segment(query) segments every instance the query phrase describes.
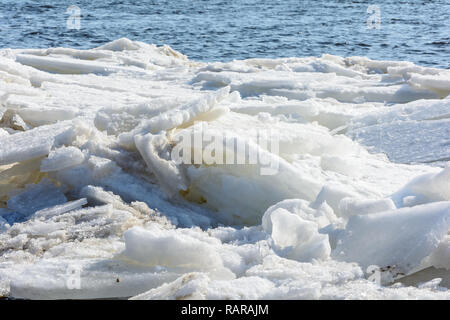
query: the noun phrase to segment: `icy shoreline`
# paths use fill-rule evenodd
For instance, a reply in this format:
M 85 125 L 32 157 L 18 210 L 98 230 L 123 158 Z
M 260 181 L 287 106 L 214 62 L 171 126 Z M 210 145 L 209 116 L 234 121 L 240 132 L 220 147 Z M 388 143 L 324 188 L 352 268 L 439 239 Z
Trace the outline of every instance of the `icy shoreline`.
M 450 70 L 419 67 L 409 62 L 375 61 L 360 57 L 343 58 L 335 56 L 249 60 L 207 64 L 193 61 L 167 46 L 161 47 L 120 39 L 93 50 L 76 50 L 68 48 L 0 50 L 0 295 L 18 298 L 105 298 L 168 299 L 379 299 L 450 298 L 450 167 L 446 163 L 450 157 Z M 169 156 L 178 145 L 177 136 L 194 136 L 199 130 L 211 137 L 225 135 L 277 162 L 276 174 L 261 175 L 261 164 L 222 164 L 218 163 L 180 164 Z M 269 131 L 277 135 L 278 151 L 263 150 L 257 143 L 259 133 Z M 209 148 L 204 144 L 202 154 Z

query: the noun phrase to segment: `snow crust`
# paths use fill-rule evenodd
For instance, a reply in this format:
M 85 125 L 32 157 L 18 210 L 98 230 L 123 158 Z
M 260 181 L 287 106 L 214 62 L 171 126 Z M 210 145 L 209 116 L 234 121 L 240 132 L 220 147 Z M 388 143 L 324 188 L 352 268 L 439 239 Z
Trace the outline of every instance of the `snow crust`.
M 245 299 L 450 299 L 447 281 L 450 277 L 450 98 L 450 72 L 399 61 L 375 61 L 362 57 L 343 58 L 329 55 L 319 57 L 268 59 L 207 63 L 193 61 L 167 46 L 159 47 L 123 38 L 92 50 L 78 50 L 66 48 L 0 50 L 0 295 L 20 298 Z M 199 133 L 210 138 L 205 144 L 184 149 L 182 155 L 190 159 L 200 152 L 204 156 L 199 163 L 185 163 L 171 157 L 181 148 L 182 138 L 195 139 Z M 222 137 L 226 148 L 211 153 L 213 137 Z M 262 146 L 259 142 L 276 136 L 276 148 Z M 243 156 L 227 143 L 237 143 L 249 152 Z M 260 155 L 260 162 L 246 163 L 252 153 Z M 220 163 L 220 159 L 230 157 L 238 163 Z

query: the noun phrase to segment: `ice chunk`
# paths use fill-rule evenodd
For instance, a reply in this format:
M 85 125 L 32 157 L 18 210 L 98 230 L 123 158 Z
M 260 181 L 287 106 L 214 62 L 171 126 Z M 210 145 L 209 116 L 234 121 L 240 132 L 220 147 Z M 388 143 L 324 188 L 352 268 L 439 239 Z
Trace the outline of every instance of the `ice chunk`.
M 8 209 L 9 209 L 20 214 L 20 218 L 22 219 L 42 209 L 65 203 L 67 200 L 61 190 L 53 184 L 47 181 L 44 181 L 39 184 L 27 185 L 26 189 L 17 195 L 10 198 L 7 203 Z
M 247 270 L 246 276 L 255 276 L 270 280 L 277 285 L 275 289 L 267 292 L 265 299 L 313 299 L 326 298 L 329 293 L 327 289 L 329 283 L 344 283 L 348 284 L 354 281 L 359 282 L 363 274 L 360 268 L 354 264 L 345 263 L 332 260 L 323 261 L 319 264 L 313 263 L 304 263 L 280 257 L 273 254 L 268 254 L 260 264 L 254 266 Z M 331 291 L 334 291 L 330 296 L 336 297 L 341 295 L 343 290 L 345 291 L 345 285 L 341 286 L 337 285 L 335 286 L 330 286 Z M 371 287 L 365 283 L 364 286 L 365 294 Z
M 187 190 L 187 181 L 180 169 L 170 157 L 170 153 L 171 149 L 168 140 L 163 132 L 163 134 L 157 135 L 148 134 L 144 136 L 135 136 L 135 143 L 137 148 L 143 157 L 151 172 L 155 174 L 159 182 L 168 195 L 172 196 L 181 190 Z
M 237 89 L 243 97 L 248 97 L 261 95 L 282 96 L 294 100 L 306 100 L 312 98 L 332 98 L 342 102 L 368 101 L 377 102 L 403 103 L 421 99 L 428 99 L 439 98 L 439 94 L 429 90 L 420 88 L 416 88 L 406 84 L 385 84 L 378 81 L 370 80 L 360 80 L 344 76 L 340 76 L 333 73 L 303 72 L 294 73 L 289 70 L 265 70 L 255 73 L 245 73 L 223 72 L 219 74 L 211 72 L 199 72 L 193 81 L 198 82 L 202 82 L 206 88 L 211 87 L 220 87 L 225 85 L 229 85 L 233 91 Z
M 54 216 L 55 216 L 74 210 L 81 208 L 82 206 L 87 204 L 87 200 L 86 198 L 82 198 L 82 199 L 72 201 L 59 205 L 54 206 L 49 208 L 42 209 L 38 211 L 35 212 L 34 217 L 37 218 L 43 218 L 48 219 Z
M 26 234 L 20 234 L 18 235 L 13 237 L 8 240 L 6 244 L 6 248 L 20 250 L 22 250 L 24 245 L 28 242 L 28 235 Z
M 437 173 L 430 173 L 418 176 L 411 181 L 398 191 L 392 195 L 392 199 L 396 202 L 397 206 L 410 206 L 418 204 L 436 201 L 450 201 L 450 165 L 447 165 L 444 169 Z
M 374 111 L 357 116 L 352 119 L 347 134 L 353 137 L 359 142 L 371 147 L 373 151 L 386 153 L 391 160 L 404 163 L 445 161 L 450 158 L 449 136 L 450 100 L 420 100 L 405 104 L 394 105 L 388 108 L 378 108 Z
M 210 280 L 206 274 L 202 273 L 189 273 L 184 275 L 183 275 L 171 283 L 166 283 L 159 287 L 133 297 L 129 300 L 188 300 L 194 299 L 196 300 L 205 299 L 203 290 L 207 289 L 207 285 Z
M 119 171 L 120 171 L 120 169 L 114 161 L 106 158 L 94 156 L 90 156 L 88 161 L 88 165 L 91 169 L 92 171 L 93 177 L 99 179 L 101 178 L 110 176 Z
M 40 164 L 40 160 L 38 157 L 37 159 L 33 159 L 21 162 L 9 167 L 9 168 L 4 170 L 0 172 L 0 180 L 8 183 L 11 178 L 23 175 L 28 176 L 39 171 Z
M 23 120 L 20 116 L 13 111 L 8 109 L 5 113 L 3 113 L 2 117 L 0 120 L 0 126 L 2 126 L 10 128 L 14 130 L 23 131 L 25 131 L 29 129 L 29 127 Z
M 447 234 L 442 240 L 437 248 L 427 259 L 428 263 L 436 268 L 445 268 L 446 270 L 450 270 L 450 234 Z M 450 271 L 449 273 L 449 278 L 450 276 Z
M 61 109 L 57 107 L 44 106 L 40 105 L 30 105 L 29 107 L 25 107 L 15 110 L 15 111 L 24 121 L 33 126 L 40 126 L 55 123 L 59 121 L 70 120 L 76 117 L 77 109 L 75 108 L 68 108 Z
M 210 243 L 206 242 L 187 234 L 183 234 L 174 230 L 165 230 L 156 225 L 151 225 L 148 230 L 136 227 L 126 231 L 124 234 L 126 249 L 121 255 L 121 259 L 130 263 L 143 266 L 164 266 L 174 270 L 182 270 L 186 271 L 201 270 L 210 272 L 216 274 L 220 277 L 234 277 L 233 273 L 224 267 L 220 256 L 214 248 L 215 246 Z
M 138 50 L 139 46 L 134 42 L 126 38 L 121 38 L 116 40 L 115 40 L 99 47 L 95 49 L 98 50 L 106 50 L 117 51 L 134 50 Z
M 300 199 L 288 199 L 280 202 L 274 205 L 267 209 L 262 218 L 262 225 L 265 231 L 271 234 L 272 230 L 271 213 L 280 208 L 284 209 L 296 215 L 305 220 L 310 221 L 316 223 L 319 228 L 322 228 L 336 221 L 338 219 L 334 214 L 332 209 L 328 206 L 324 204 L 317 209 L 315 209 L 310 206 L 310 202 Z
M 64 222 L 42 221 L 37 220 L 32 222 L 34 223 L 24 226 L 26 227 L 20 229 L 21 232 L 23 232 L 22 235 L 28 235 L 30 238 L 35 237 L 45 237 L 50 235 L 56 232 L 61 232 L 68 225 Z
M 112 204 L 114 208 L 124 210 L 127 206 L 120 197 L 111 192 L 105 191 L 103 188 L 89 185 L 83 188 L 80 192 L 80 196 L 86 197 L 90 204 L 98 205 L 99 204 Z
M 282 208 L 268 211 L 263 218 L 265 231 L 269 233 L 281 255 L 300 261 L 308 262 L 313 259 L 324 260 L 328 258 L 331 250 L 327 235 L 319 234 L 317 223 L 305 219 Z
M 195 121 L 210 121 L 228 112 L 228 108 L 220 105 L 220 102 L 229 96 L 230 88 L 228 87 L 224 87 L 216 92 L 207 94 L 204 96 L 179 108 L 167 111 L 159 115 L 148 120 L 142 121 L 135 129 L 130 132 L 121 134 L 119 136 L 119 140 L 124 146 L 129 147 L 134 144 L 133 137 L 138 134 L 157 133 L 164 130 L 168 130 L 182 125 L 187 126 L 194 124 Z
M 226 147 L 224 153 L 234 161 L 230 164 L 224 163 L 212 163 L 199 166 L 187 166 L 186 175 L 190 184 L 186 198 L 196 200 L 210 208 L 219 211 L 228 223 L 260 224 L 262 213 L 270 206 L 285 199 L 300 198 L 311 201 L 315 199 L 320 189 L 320 184 L 308 174 L 279 156 L 276 152 L 270 152 L 253 140 L 246 137 L 237 136 L 228 132 L 209 130 L 208 135 L 222 137 Z M 250 162 L 250 155 L 257 155 L 260 161 Z M 193 151 L 207 153 L 207 145 L 201 150 Z M 218 150 L 215 156 L 220 159 L 223 154 Z M 238 151 L 241 147 L 245 154 Z M 195 136 L 196 129 L 192 132 Z
M 448 138 L 450 135 L 450 119 L 445 118 L 436 120 L 420 121 L 397 121 L 390 123 L 382 123 L 352 131 L 352 134 L 356 140 L 365 145 L 373 147 L 373 151 L 386 153 L 391 161 L 404 163 L 425 162 L 444 161 L 450 157 L 450 146 Z
M 79 149 L 75 147 L 70 146 L 68 147 L 62 147 L 54 150 L 50 152 L 48 158 L 43 159 L 41 164 L 40 171 L 43 172 L 57 171 L 69 167 L 74 166 L 83 162 L 85 158 L 84 154 Z
M 339 204 L 341 200 L 347 197 L 357 198 L 358 194 L 349 186 L 334 184 L 330 184 L 323 186 L 316 199 L 311 205 L 314 209 L 315 208 L 326 202 L 334 211 L 338 215 L 340 215 L 340 211 Z
M 439 74 L 433 74 L 435 75 L 429 74 L 425 75 L 417 74 L 411 74 L 409 82 L 413 85 L 435 91 L 436 92 L 441 95 L 442 98 L 446 97 L 450 92 L 450 73 L 447 69 Z
M 91 61 L 74 61 L 70 59 L 64 59 L 42 56 L 44 57 L 26 54 L 17 54 L 16 61 L 24 65 L 31 66 L 37 69 L 53 73 L 68 74 L 86 74 L 93 73 L 105 75 L 120 71 L 124 72 L 131 71 L 127 68 L 118 66 L 113 66 L 103 63 Z
M 344 232 L 340 237 L 338 244 L 332 255 L 337 260 L 359 263 L 364 268 L 375 265 L 381 268 L 389 267 L 393 269 L 394 274 L 407 274 L 420 265 L 421 261 L 436 249 L 440 241 L 447 233 L 450 227 L 450 202 L 439 202 L 429 204 L 372 214 L 351 216 Z
M 156 268 L 144 270 L 131 268 L 126 265 L 106 260 L 97 259 L 78 259 L 80 260 L 54 258 L 37 262 L 12 279 L 10 284 L 11 296 L 26 299 L 80 299 L 111 298 L 125 298 L 138 294 L 176 279 L 179 275 Z
M 23 132 L 11 135 L 5 138 L 2 138 L 2 142 L 0 146 L 0 165 L 13 163 L 15 162 L 28 160 L 46 155 L 50 152 L 51 148 L 71 143 L 75 135 L 75 129 L 68 123 L 62 122 L 57 124 L 44 126 Z
M 242 277 L 237 279 L 224 281 L 225 280 L 211 280 L 206 273 L 188 273 L 171 282 L 131 298 L 131 300 L 204 300 L 216 300 L 220 299 L 225 300 L 237 300 L 242 299 L 257 300 L 262 298 L 276 286 L 270 281 L 266 279 L 258 277 Z
M 334 156 L 326 155 L 322 155 L 321 160 L 321 167 L 325 170 L 337 172 L 343 174 L 347 176 L 355 177 L 359 177 L 360 173 L 358 170 L 353 169 L 359 165 L 359 159 L 355 159 L 350 157 Z
M 394 202 L 390 198 L 382 199 L 367 199 L 347 198 L 343 198 L 339 203 L 339 209 L 341 216 L 347 219 L 354 215 L 361 215 L 373 213 L 386 211 L 396 209 Z

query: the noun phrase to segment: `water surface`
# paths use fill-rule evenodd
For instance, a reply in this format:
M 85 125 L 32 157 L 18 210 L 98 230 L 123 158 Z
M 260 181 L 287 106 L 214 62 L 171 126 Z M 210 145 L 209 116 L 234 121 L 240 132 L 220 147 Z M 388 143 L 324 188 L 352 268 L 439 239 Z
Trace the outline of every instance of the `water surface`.
M 130 0 L 98 1 L 0 0 L 0 47 L 22 48 L 36 47 L 43 48 L 60 46 L 79 48 L 92 48 L 121 37 L 157 44 L 168 44 L 193 59 L 205 61 L 224 61 L 254 57 L 319 56 L 324 53 L 346 56 L 367 56 L 373 59 L 408 60 L 420 65 L 450 68 L 450 0 L 420 1 L 379 0 L 375 1 L 300 0 L 272 0 L 228 1 L 220 0 L 134 1 Z M 81 10 L 81 30 L 67 30 L 66 22 L 70 15 L 65 12 L 69 5 L 77 5 Z M 367 13 L 368 5 L 376 5 L 380 8 L 381 28 L 367 28 L 367 20 L 371 14 Z

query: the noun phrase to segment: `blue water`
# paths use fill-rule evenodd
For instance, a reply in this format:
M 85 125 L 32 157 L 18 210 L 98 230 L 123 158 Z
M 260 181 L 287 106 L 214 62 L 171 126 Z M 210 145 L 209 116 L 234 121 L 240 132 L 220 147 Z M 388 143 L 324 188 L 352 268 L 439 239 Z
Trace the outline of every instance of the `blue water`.
M 101 0 L 53 1 L 0 0 L 0 48 L 43 48 L 59 46 L 78 48 L 92 48 L 121 37 L 157 44 L 168 44 L 193 59 L 205 61 L 220 61 L 256 57 L 319 56 L 324 53 L 346 56 L 367 56 L 374 59 L 407 60 L 421 65 L 450 68 L 450 0 L 415 0 L 411 1 L 391 0 L 358 1 L 316 0 L 275 0 L 227 1 L 221 0 L 135 1 L 127 0 L 105 1 Z M 67 15 L 66 8 L 70 5 L 77 5 L 81 10 L 81 30 L 67 30 L 66 25 Z M 380 7 L 381 29 L 368 29 L 366 23 L 369 16 L 367 9 L 373 3 Z

